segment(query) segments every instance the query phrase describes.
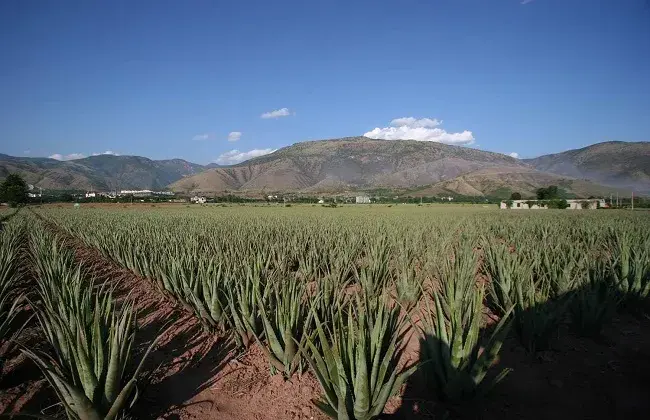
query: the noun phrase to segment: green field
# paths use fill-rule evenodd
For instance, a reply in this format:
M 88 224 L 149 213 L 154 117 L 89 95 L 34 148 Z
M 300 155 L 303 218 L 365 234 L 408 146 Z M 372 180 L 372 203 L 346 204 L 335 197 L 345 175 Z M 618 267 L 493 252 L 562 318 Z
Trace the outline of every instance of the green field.
M 195 315 L 207 333 L 229 335 L 241 351 L 259 345 L 267 358 L 270 373 L 290 379 L 299 374 L 313 374 L 322 386 L 322 399 L 315 405 L 326 415 L 363 419 L 381 414 L 387 402 L 415 372 L 427 379 L 425 389 L 431 398 L 446 403 L 467 403 L 504 378 L 508 367 L 496 364 L 505 337 L 514 338 L 522 350 L 531 354 L 550 349 L 561 325 L 568 324 L 577 336 L 597 338 L 616 312 L 643 311 L 650 289 L 650 213 L 622 211 L 500 211 L 494 205 L 347 205 L 334 208 L 317 205 L 144 206 L 54 206 L 37 208 L 11 220 L 11 228 L 3 232 L 3 243 L 12 244 L 25 236 L 39 290 L 29 292 L 48 342 L 57 350 L 50 359 L 28 351 L 73 413 L 82 409 L 60 389 L 73 387 L 87 404 L 82 408 L 105 414 L 114 400 L 118 389 L 132 395 L 128 387 L 114 389 L 110 400 L 96 399 L 95 388 L 107 386 L 100 379 L 115 368 L 104 364 L 112 350 L 129 348 L 135 330 L 125 329 L 137 316 L 132 302 L 119 305 L 108 288 L 94 289 L 82 263 L 68 250 L 70 236 L 145 280 L 154 292 L 167 297 Z M 403 355 L 410 343 L 419 343 L 419 349 L 409 348 L 408 354 L 419 359 L 404 367 Z M 14 253 L 4 256 L 4 265 L 19 261 Z M 84 360 L 69 357 L 72 351 L 85 353 Z M 418 339 L 409 342 L 406 330 Z M 92 308 L 102 307 L 97 319 Z M 121 363 L 130 362 L 128 350 Z M 81 369 L 87 364 L 94 376 Z M 114 342 L 113 333 L 123 338 Z M 51 368 L 64 379 L 54 377 Z

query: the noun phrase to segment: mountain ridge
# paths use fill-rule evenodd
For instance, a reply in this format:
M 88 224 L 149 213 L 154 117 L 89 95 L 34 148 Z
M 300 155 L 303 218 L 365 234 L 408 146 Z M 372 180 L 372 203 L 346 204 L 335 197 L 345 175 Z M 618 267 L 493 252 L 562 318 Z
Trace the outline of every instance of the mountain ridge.
M 305 193 L 318 193 L 351 191 L 376 188 L 388 188 L 426 191 L 428 186 L 430 193 L 453 193 L 467 195 L 486 195 L 500 192 L 515 191 L 534 196 L 534 190 L 553 184 L 561 185 L 568 193 L 579 196 L 602 195 L 621 190 L 619 186 L 603 186 L 586 176 L 573 177 L 562 173 L 540 170 L 526 160 L 520 160 L 503 154 L 438 143 L 403 140 L 397 141 L 375 140 L 362 137 L 350 137 L 341 139 L 321 140 L 297 143 L 278 150 L 273 153 L 231 166 L 208 171 L 178 181 L 169 187 L 178 192 L 195 193 L 286 191 Z M 650 164 L 642 161 L 639 165 L 642 172 L 641 178 L 650 174 Z M 601 159 L 605 164 L 621 160 L 610 156 Z M 650 143 L 640 143 L 643 150 L 649 150 Z M 625 142 L 616 142 L 619 147 L 627 147 Z
M 534 189 L 554 183 L 577 195 L 601 195 L 619 189 L 631 189 L 643 193 L 650 193 L 650 142 L 604 142 L 578 149 L 521 160 L 499 153 L 439 143 L 407 140 L 393 141 L 369 139 L 363 136 L 301 142 L 279 149 L 272 153 L 228 166 L 196 164 L 182 159 L 154 160 L 139 156 L 98 155 L 70 161 L 60 161 L 49 158 L 17 157 L 0 154 L 0 179 L 12 172 L 20 173 L 30 184 L 47 189 L 107 190 L 134 189 L 167 189 L 187 193 L 240 193 L 268 191 L 310 193 L 332 193 L 379 188 L 434 194 L 490 195 L 499 192 L 516 191 L 526 194 L 534 194 Z
M 650 194 L 650 142 L 632 142 L 608 141 L 580 148 L 523 160 L 528 164 L 537 169 L 542 171 L 575 178 L 586 178 L 602 184 L 620 188 L 631 189 Z
M 61 161 L 49 158 L 29 157 L 14 157 L 0 153 L 0 178 L 4 178 L 8 173 L 17 173 L 24 177 L 27 182 L 38 187 L 57 190 L 102 190 L 139 189 L 164 189 L 170 184 L 186 176 L 194 175 L 210 168 L 180 159 L 153 160 L 145 157 L 134 156 L 99 155 L 68 161 Z

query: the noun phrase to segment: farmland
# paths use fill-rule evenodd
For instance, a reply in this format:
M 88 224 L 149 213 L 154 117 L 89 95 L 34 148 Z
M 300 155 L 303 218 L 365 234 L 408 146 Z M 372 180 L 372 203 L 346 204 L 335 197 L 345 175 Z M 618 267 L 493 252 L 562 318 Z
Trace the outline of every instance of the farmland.
M 367 419 L 391 415 L 401 418 L 477 418 L 622 417 L 647 410 L 650 366 L 650 321 L 646 315 L 650 281 L 650 213 L 622 211 L 497 211 L 496 206 L 412 205 L 382 206 L 178 206 L 158 207 L 139 205 L 120 207 L 45 207 L 25 210 L 8 221 L 2 233 L 0 337 L 8 355 L 0 384 L 0 411 L 40 413 L 64 417 L 101 419 L 129 412 L 134 418 L 327 418 Z M 18 386 L 5 378 L 22 375 Z

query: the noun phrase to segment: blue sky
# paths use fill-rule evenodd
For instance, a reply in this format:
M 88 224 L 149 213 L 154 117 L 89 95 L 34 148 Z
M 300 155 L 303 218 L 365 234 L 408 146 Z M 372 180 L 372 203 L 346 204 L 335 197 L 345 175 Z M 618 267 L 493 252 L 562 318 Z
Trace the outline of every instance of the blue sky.
M 650 2 L 646 0 L 485 0 L 264 1 L 124 0 L 102 1 L 45 0 L 8 0 L 0 2 L 0 152 L 14 155 L 71 157 L 106 152 L 141 155 L 157 159 L 178 157 L 199 163 L 228 163 L 301 141 L 367 134 L 386 139 L 413 138 L 438 141 L 529 157 L 609 140 L 650 141 Z

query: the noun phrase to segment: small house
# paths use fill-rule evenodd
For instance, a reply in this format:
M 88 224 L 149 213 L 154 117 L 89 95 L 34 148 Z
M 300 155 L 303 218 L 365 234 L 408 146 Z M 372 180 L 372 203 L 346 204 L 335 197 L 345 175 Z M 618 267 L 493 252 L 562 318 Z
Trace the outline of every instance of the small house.
M 511 200 L 509 201 L 502 201 L 500 204 L 500 209 L 512 209 L 516 210 L 521 209 L 521 210 L 532 209 L 548 209 L 548 203 L 544 203 L 548 200 Z M 586 199 L 582 200 L 578 199 L 569 199 L 571 200 L 566 200 L 568 205 L 567 209 L 573 210 L 592 209 L 598 209 L 606 206 L 604 199 Z

